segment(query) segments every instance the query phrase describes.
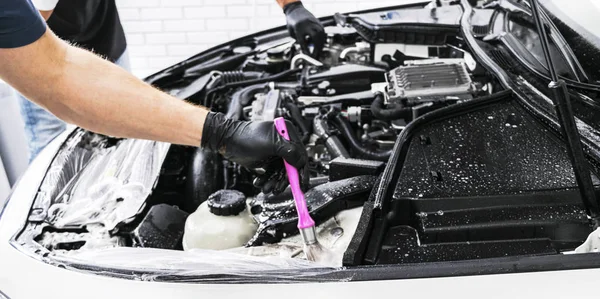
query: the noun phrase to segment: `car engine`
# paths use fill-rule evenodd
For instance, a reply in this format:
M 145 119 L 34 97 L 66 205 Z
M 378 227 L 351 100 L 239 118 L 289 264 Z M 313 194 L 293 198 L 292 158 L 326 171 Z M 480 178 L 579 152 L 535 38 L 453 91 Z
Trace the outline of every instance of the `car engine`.
M 325 26 L 328 37 L 322 57 L 313 58 L 301 52 L 299 46 L 282 31 L 240 39 L 198 55 L 147 78 L 147 82 L 179 98 L 225 114 L 230 119 L 254 121 L 272 121 L 278 117 L 287 118 L 298 130 L 309 155 L 308 170 L 310 178 L 306 196 L 309 209 L 318 226 L 317 231 L 324 246 L 339 254 L 339 266 L 357 229 L 364 231 L 361 220 L 366 201 L 373 197 L 391 155 L 400 150 L 397 139 L 415 122 L 435 111 L 489 96 L 501 89 L 497 81 L 477 63 L 458 31 L 458 20 L 462 12 L 456 4 L 437 8 L 416 7 L 384 13 L 338 14 Z M 297 226 L 297 218 L 290 190 L 277 195 L 263 193 L 252 183 L 261 169 L 246 169 L 214 153 L 197 148 L 143 141 L 121 140 L 78 130 L 79 141 L 66 145 L 64 160 L 75 161 L 65 170 L 57 170 L 56 178 L 38 203 L 40 215 L 30 217 L 31 234 L 42 248 L 54 254 L 76 254 L 83 251 L 119 247 L 156 248 L 174 250 L 212 249 L 257 256 L 304 258 Z M 400 25 L 430 19 L 437 27 Z M 408 256 L 391 253 L 395 262 L 409 261 Z M 430 170 L 433 180 L 443 181 L 442 174 Z M 419 136 L 421 144 L 431 144 L 428 136 Z M 518 118 L 512 114 L 513 120 L 506 121 L 510 128 Z M 426 221 L 428 214 L 418 216 Z

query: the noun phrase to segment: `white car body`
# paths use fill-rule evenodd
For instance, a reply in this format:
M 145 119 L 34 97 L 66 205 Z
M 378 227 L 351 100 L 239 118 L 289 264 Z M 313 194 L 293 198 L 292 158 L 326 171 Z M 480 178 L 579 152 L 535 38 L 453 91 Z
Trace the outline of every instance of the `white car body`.
M 254 282 L 234 281 L 228 282 L 224 279 L 176 280 L 155 280 L 152 275 L 116 275 L 109 271 L 85 270 L 49 262 L 35 253 L 28 252 L 12 239 L 23 229 L 38 189 L 55 156 L 65 141 L 76 129 L 69 129 L 47 146 L 33 162 L 14 189 L 5 207 L 0 206 L 0 299 L 47 298 L 249 298 L 282 297 L 287 299 L 298 298 L 329 298 L 366 299 L 374 296 L 432 298 L 573 298 L 598 296 L 595 287 L 600 276 L 600 268 L 587 269 L 585 262 L 580 261 L 577 267 L 570 267 L 567 261 L 560 260 L 550 264 L 550 269 L 534 264 L 519 270 L 518 258 L 513 259 L 513 264 L 491 274 L 479 275 L 472 274 L 461 276 L 458 268 L 453 272 L 452 265 L 446 266 L 447 274 L 428 278 L 423 274 L 413 275 L 408 268 L 401 279 L 383 275 L 379 278 L 354 281 L 351 271 L 342 279 L 329 279 L 320 281 L 307 273 L 307 283 L 300 274 L 297 281 L 288 276 L 282 281 Z M 162 255 L 178 258 L 172 251 L 153 248 L 148 255 L 158 257 Z M 599 265 L 600 255 L 590 253 L 585 257 Z M 169 267 L 169 263 L 157 262 L 155 269 Z M 194 263 L 185 270 L 200 272 L 204 269 L 193 269 Z M 124 257 L 132 259 L 131 264 L 136 263 L 135 254 Z M 383 266 L 374 271 L 383 271 L 392 267 Z M 149 249 L 137 248 L 130 252 L 141 252 Z M 556 270 L 556 269 L 580 268 L 580 270 Z M 488 265 L 481 261 L 480 267 Z M 557 257 L 567 257 L 566 253 Z M 477 265 L 478 259 L 471 264 Z
M 362 299 L 374 296 L 415 296 L 421 298 L 565 298 L 594 297 L 596 291 L 593 287 L 600 276 L 600 269 L 472 276 L 444 278 L 388 280 L 384 281 L 269 284 L 221 284 L 199 283 L 172 283 L 145 281 L 136 281 L 90 274 L 64 269 L 44 263 L 21 252 L 12 246 L 9 241 L 25 220 L 34 197 L 35 190 L 32 186 L 39 185 L 47 168 L 56 152 L 70 132 L 66 132 L 51 143 L 33 163 L 14 190 L 0 221 L 0 291 L 11 299 L 40 298 L 228 298 L 260 298 L 281 296 L 287 298 L 350 298 Z

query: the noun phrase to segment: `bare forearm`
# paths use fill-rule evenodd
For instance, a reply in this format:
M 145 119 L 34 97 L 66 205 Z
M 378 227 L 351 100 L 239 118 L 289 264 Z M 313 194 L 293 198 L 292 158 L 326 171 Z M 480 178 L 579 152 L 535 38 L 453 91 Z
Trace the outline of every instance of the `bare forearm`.
M 43 71 L 22 68 L 20 74 L 8 76 L 7 80 L 27 97 L 48 109 L 58 117 L 92 131 L 113 136 L 156 140 L 187 145 L 199 146 L 207 110 L 191 105 L 157 90 L 141 81 L 120 68 L 86 51 L 66 45 L 61 41 L 57 42 L 55 36 L 48 33 L 37 42 L 26 47 L 38 46 L 47 51 L 46 57 L 39 58 L 34 55 L 29 57 L 38 61 L 28 62 L 44 69 Z
M 45 20 L 47 21 L 49 19 L 53 12 L 53 10 L 41 10 L 39 11 L 41 15 L 44 19 Z
M 56 107 L 48 106 L 51 111 L 56 111 L 59 117 L 93 131 L 119 137 L 129 137 L 165 141 L 174 143 L 199 146 L 202 127 L 207 111 L 174 98 L 148 85 L 121 69 L 106 61 L 102 60 L 87 52 L 76 48 L 69 48 L 67 55 L 67 63 L 60 79 L 55 86 L 54 96 L 58 95 L 63 99 Z
M 276 0 L 280 7 L 282 8 L 286 5 L 290 3 L 297 2 L 301 0 Z

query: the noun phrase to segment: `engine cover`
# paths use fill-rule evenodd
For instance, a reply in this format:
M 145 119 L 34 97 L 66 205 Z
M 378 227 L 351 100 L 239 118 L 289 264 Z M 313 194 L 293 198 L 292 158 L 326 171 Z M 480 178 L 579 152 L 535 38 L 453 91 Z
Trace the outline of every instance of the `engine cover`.
M 456 100 L 463 98 L 460 96 L 470 96 L 472 92 L 472 82 L 463 59 L 429 59 L 423 60 L 407 61 L 404 66 L 401 66 L 389 72 L 386 77 L 388 83 L 387 90 L 388 102 L 397 102 L 401 99 L 410 99 L 411 102 L 428 102 L 447 99 L 451 97 Z
M 434 45 L 441 46 L 446 44 L 451 38 L 459 33 L 460 29 L 460 19 L 462 15 L 462 10 L 460 5 L 451 5 L 432 9 L 420 7 L 412 8 L 406 8 L 384 12 L 379 12 L 367 13 L 356 15 L 350 15 L 349 22 L 366 41 L 373 43 L 389 43 L 419 45 Z

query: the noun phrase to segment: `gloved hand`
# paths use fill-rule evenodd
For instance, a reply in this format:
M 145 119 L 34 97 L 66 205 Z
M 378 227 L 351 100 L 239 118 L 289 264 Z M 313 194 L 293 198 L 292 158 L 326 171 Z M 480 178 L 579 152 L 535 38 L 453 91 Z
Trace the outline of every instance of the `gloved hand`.
M 305 174 L 307 159 L 307 154 L 296 129 L 290 122 L 286 120 L 290 141 L 286 140 L 277 133 L 273 122 L 258 122 L 236 121 L 227 118 L 221 113 L 210 112 L 204 124 L 201 147 L 207 149 L 221 153 L 227 159 L 248 168 L 253 169 L 262 168 L 266 172 L 257 178 L 255 185 L 262 188 L 264 193 L 282 193 L 288 185 L 282 158 L 298 169 L 301 176 L 301 181 L 306 186 L 309 178 Z
M 313 57 L 318 59 L 324 46 L 326 39 L 324 28 L 317 18 L 303 6 L 302 2 L 298 1 L 287 4 L 283 9 L 286 16 L 288 30 L 291 36 L 296 39 L 305 53 Z M 314 47 L 313 52 L 309 52 L 309 46 L 311 43 Z

